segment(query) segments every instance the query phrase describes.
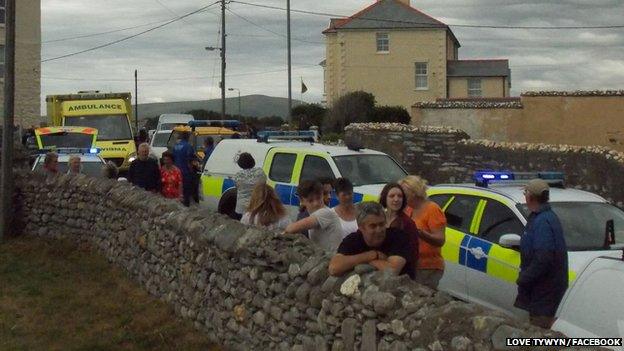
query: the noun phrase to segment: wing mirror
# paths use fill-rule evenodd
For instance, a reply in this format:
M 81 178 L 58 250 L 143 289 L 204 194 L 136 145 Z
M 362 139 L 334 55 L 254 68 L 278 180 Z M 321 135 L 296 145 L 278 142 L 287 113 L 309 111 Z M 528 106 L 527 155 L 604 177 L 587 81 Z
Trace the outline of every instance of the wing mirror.
M 499 245 L 506 248 L 510 248 L 511 249 L 520 247 L 521 238 L 520 235 L 514 234 L 505 234 L 500 237 L 499 241 Z

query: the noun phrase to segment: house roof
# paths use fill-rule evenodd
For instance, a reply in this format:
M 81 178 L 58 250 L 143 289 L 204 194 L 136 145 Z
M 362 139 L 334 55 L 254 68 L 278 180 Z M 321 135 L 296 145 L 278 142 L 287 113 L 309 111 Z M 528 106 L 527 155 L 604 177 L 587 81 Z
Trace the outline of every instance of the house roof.
M 491 59 L 489 60 L 456 60 L 447 62 L 447 77 L 510 77 L 509 61 L 506 59 Z
M 331 18 L 329 27 L 323 33 L 333 33 L 339 30 L 378 29 L 384 29 L 388 30 L 397 29 L 432 28 L 447 29 L 447 30 L 459 47 L 459 42 L 447 25 L 424 13 L 408 5 L 397 0 L 378 0 L 374 3 L 355 14 L 347 18 Z

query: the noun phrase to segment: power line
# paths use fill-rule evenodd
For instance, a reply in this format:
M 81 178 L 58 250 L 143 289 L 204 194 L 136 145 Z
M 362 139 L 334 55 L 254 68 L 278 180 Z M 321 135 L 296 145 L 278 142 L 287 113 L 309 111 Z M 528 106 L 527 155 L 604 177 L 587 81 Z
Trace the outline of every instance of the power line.
M 585 26 L 512 26 L 490 25 L 479 25 L 457 24 L 448 24 L 446 25 L 454 27 L 473 28 L 500 29 L 524 29 L 547 30 L 581 29 L 617 29 L 624 28 L 624 25 Z M 368 17 L 362 16 L 356 18 L 363 20 L 400 23 L 409 24 L 417 24 L 421 25 L 438 26 L 435 24 L 420 22 Z M 291 9 L 291 12 L 325 17 L 351 19 L 355 17 L 344 15 L 302 10 Z M 282 7 L 252 3 L 241 1 L 233 0 L 230 2 L 256 7 L 276 10 L 285 11 L 288 9 Z
M 109 34 L 120 32 L 124 31 L 143 27 L 151 25 L 158 24 L 168 21 L 172 20 L 173 18 L 164 20 L 151 22 L 139 25 L 123 28 L 112 30 L 102 32 L 87 34 L 83 34 L 71 37 L 62 38 L 49 40 L 45 41 L 42 41 L 43 44 L 50 43 L 66 41 L 84 38 L 92 37 Z
M 286 38 L 288 36 L 287 35 L 277 32 L 258 24 L 236 13 L 229 8 L 227 10 L 234 15 L 242 20 L 268 32 L 280 37 Z M 317 42 L 300 39 L 292 37 L 292 39 L 298 41 L 306 43 L 315 44 L 326 44 L 323 42 Z
M 208 5 L 203 7 L 197 10 L 193 11 L 164 23 L 159 25 L 135 34 L 114 41 L 76 52 L 55 57 L 42 60 L 41 62 L 43 63 L 61 59 L 100 49 L 106 47 L 131 39 L 166 26 L 173 23 L 200 12 L 220 2 L 216 1 Z

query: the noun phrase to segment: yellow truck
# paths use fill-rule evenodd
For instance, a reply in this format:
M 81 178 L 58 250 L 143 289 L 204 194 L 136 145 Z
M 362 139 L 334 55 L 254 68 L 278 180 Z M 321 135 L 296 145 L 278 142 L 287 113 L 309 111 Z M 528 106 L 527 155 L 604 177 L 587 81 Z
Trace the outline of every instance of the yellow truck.
M 79 126 L 97 129 L 98 133 L 96 145 L 101 151 L 100 155 L 107 161 L 112 161 L 122 170 L 127 170 L 130 164 L 136 157 L 136 149 L 131 124 L 133 120 L 131 97 L 131 93 L 102 93 L 96 92 L 80 92 L 76 94 L 56 95 L 47 95 L 46 100 L 48 117 L 52 126 Z

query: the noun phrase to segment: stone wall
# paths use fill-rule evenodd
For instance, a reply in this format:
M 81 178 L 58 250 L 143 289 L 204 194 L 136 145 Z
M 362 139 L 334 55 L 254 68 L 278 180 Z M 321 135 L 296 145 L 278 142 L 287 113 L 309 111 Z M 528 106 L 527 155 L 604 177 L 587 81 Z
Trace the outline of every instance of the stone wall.
M 462 129 L 474 139 L 483 139 L 510 142 L 517 142 L 606 146 L 624 152 L 624 91 L 576 91 L 572 92 L 542 91 L 540 92 L 524 92 L 517 101 L 497 102 L 486 99 L 477 99 L 462 101 L 443 99 L 433 102 L 416 103 L 412 108 L 412 124 L 419 126 L 424 125 L 442 125 Z
M 432 184 L 463 182 L 473 182 L 472 177 L 475 171 L 484 169 L 522 171 L 565 171 L 567 185 L 599 194 L 619 207 L 624 209 L 624 180 L 621 176 L 624 172 L 624 153 L 604 147 L 511 143 L 477 140 L 473 140 L 463 131 L 449 128 L 420 127 L 395 124 L 352 124 L 346 128 L 346 141 L 357 139 L 366 147 L 388 153 L 403 165 L 409 173 L 421 175 Z
M 312 350 L 395 350 L 414 349 L 443 350 L 487 350 L 503 348 L 507 336 L 541 336 L 558 334 L 534 328 L 471 304 L 454 301 L 447 295 L 413 283 L 409 279 L 373 271 L 371 266 L 363 265 L 344 278 L 328 277 L 328 257 L 301 235 L 286 236 L 243 225 L 219 215 L 183 208 L 178 203 L 137 189 L 126 183 L 65 175 L 47 178 L 40 174 L 17 178 L 25 233 L 52 238 L 67 238 L 96 247 L 113 263 L 122 267 L 150 293 L 170 303 L 181 317 L 192 320 L 196 327 L 206 332 L 215 342 L 229 349 Z

